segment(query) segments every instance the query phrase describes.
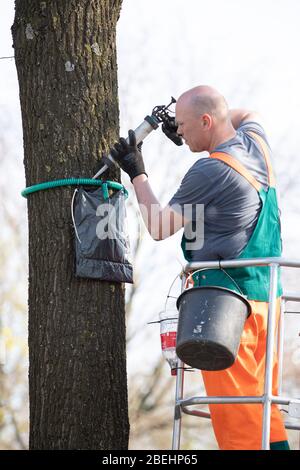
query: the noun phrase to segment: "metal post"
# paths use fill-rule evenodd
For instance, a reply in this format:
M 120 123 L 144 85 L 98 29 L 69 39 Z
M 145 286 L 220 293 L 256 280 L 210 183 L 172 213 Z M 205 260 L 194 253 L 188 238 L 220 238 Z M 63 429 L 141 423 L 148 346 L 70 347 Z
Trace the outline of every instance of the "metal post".
M 178 360 L 178 365 L 176 381 L 175 403 L 174 416 L 173 431 L 172 446 L 172 450 L 179 450 L 180 446 L 181 428 L 181 407 L 179 402 L 183 397 L 183 392 L 184 372 L 183 368 L 184 364 L 181 360 Z
M 178 358 L 177 369 L 176 383 L 175 398 L 174 421 L 173 426 L 172 450 L 179 450 L 180 446 L 181 428 L 181 407 L 179 403 L 183 396 L 184 371 L 184 365 L 182 361 Z M 184 272 L 182 275 L 181 292 L 184 290 L 187 276 Z
M 282 395 L 283 370 L 283 358 L 284 338 L 284 330 L 285 322 L 284 324 L 285 316 L 285 312 L 286 302 L 284 298 L 282 298 L 281 301 L 280 313 L 280 317 L 278 327 L 278 395 Z
M 262 437 L 262 450 L 270 450 L 270 427 L 271 415 L 272 393 L 272 379 L 273 359 L 275 339 L 276 315 L 276 300 L 277 292 L 278 270 L 278 264 L 272 263 L 270 266 L 270 278 L 269 301 L 268 315 L 267 332 L 266 357 L 265 369 L 264 390 L 263 418 Z

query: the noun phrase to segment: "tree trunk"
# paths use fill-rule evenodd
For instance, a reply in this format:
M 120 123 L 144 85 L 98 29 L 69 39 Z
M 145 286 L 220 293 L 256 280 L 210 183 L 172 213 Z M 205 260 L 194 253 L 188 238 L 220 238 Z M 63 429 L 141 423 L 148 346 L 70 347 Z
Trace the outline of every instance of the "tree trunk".
M 74 188 L 61 187 L 32 194 L 28 198 L 29 238 L 29 341 L 30 449 L 127 449 L 129 431 L 127 397 L 124 288 L 122 284 L 74 278 L 73 233 L 70 214 L 71 199 Z M 116 24 L 119 16 L 122 0 L 16 0 L 15 22 L 12 28 L 16 63 L 19 81 L 24 140 L 24 160 L 27 186 L 46 181 L 70 177 L 93 177 L 96 161 L 118 137 L 118 112 L 116 46 Z M 114 170 L 105 177 L 116 180 L 119 174 Z

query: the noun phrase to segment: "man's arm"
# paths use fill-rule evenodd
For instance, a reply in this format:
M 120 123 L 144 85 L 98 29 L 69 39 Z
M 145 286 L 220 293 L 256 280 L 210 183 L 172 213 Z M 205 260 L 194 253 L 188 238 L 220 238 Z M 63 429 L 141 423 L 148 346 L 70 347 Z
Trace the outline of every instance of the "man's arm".
M 144 222 L 151 236 L 156 240 L 162 240 L 172 235 L 185 225 L 189 220 L 184 219 L 182 215 L 176 212 L 168 205 L 163 209 L 154 194 L 148 181 L 148 177 L 145 169 L 140 147 L 138 148 L 135 135 L 133 131 L 129 129 L 128 143 L 122 136 L 116 144 L 111 148 L 110 152 L 113 158 L 117 161 L 120 166 L 129 176 L 134 187 Z
M 162 240 L 172 235 L 182 228 L 189 221 L 180 214 L 176 212 L 169 206 L 162 208 L 155 196 L 148 181 L 146 174 L 142 174 L 132 179 L 132 181 L 135 191 L 143 219 L 148 231 L 154 240 Z
M 238 128 L 241 124 L 242 123 L 249 121 L 253 121 L 259 124 L 263 127 L 264 127 L 262 117 L 256 112 L 243 109 L 232 109 L 229 111 L 232 124 L 235 129 L 239 129 Z

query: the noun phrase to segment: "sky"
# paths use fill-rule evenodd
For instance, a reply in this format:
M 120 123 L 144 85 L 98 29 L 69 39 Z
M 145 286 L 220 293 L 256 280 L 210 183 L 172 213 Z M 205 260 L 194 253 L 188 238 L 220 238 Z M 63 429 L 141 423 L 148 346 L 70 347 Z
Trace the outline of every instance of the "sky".
M 297 174 L 299 169 L 298 148 L 298 117 L 300 106 L 300 92 L 298 82 L 300 70 L 300 57 L 298 53 L 300 38 L 298 23 L 300 3 L 294 0 L 280 1 L 269 0 L 246 2 L 235 0 L 213 0 L 206 2 L 191 0 L 185 2 L 173 0 L 154 0 L 145 8 L 146 2 L 134 0 L 125 0 L 118 27 L 119 77 L 121 119 L 121 132 L 126 133 L 127 128 L 138 122 L 155 103 L 166 102 L 170 94 L 177 97 L 185 90 L 199 84 L 208 84 L 215 87 L 224 94 L 231 108 L 243 108 L 257 110 L 263 117 L 267 134 L 274 151 L 274 165 L 277 172 L 283 207 L 283 235 L 286 240 L 293 234 L 293 244 L 300 235 L 300 226 L 294 215 L 297 208 L 298 193 L 289 198 L 285 191 L 297 185 Z M 170 148 L 158 159 L 156 152 L 160 153 L 161 141 L 158 135 L 150 136 L 144 148 L 155 190 L 159 191 L 162 182 L 159 176 L 161 160 L 166 159 L 168 166 L 182 166 L 181 177 L 194 160 L 187 147 L 181 150 Z M 287 254 L 292 253 L 292 248 L 285 247 Z M 168 159 L 171 152 L 176 154 Z
M 154 0 L 150 3 L 136 0 L 125 0 L 118 26 L 118 55 L 121 135 L 126 135 L 127 129 L 138 123 L 154 104 L 167 102 L 170 95 L 177 97 L 187 89 L 200 84 L 207 84 L 215 87 L 224 94 L 231 108 L 244 108 L 258 111 L 264 119 L 266 131 L 274 152 L 274 164 L 278 179 L 278 187 L 281 200 L 284 256 L 299 257 L 297 247 L 300 234 L 299 192 L 298 178 L 300 167 L 298 152 L 298 117 L 300 106 L 300 93 L 298 81 L 300 70 L 300 60 L 298 52 L 300 37 L 298 22 L 300 11 L 300 2 L 292 0 L 284 1 L 254 0 L 250 2 L 242 2 L 237 0 L 185 1 Z M 179 262 L 183 262 L 179 248 L 180 237 L 176 235 L 153 248 L 151 240 L 145 247 L 137 263 L 137 267 L 143 286 L 138 290 L 134 304 L 135 311 L 144 313 L 137 318 L 138 325 L 146 318 L 156 315 L 162 306 L 167 287 L 178 272 Z M 199 155 L 192 155 L 187 148 L 179 148 L 165 142 L 158 130 L 144 142 L 144 153 L 150 181 L 157 195 L 165 187 L 163 200 L 165 204 L 175 191 L 183 175 Z M 145 290 L 151 291 L 153 284 L 158 287 L 151 304 L 145 305 Z M 148 342 L 149 328 L 140 336 L 134 349 L 139 349 Z M 172 172 L 177 174 L 176 180 L 171 176 Z M 153 260 L 149 268 L 149 256 Z M 133 367 L 134 358 L 129 364 Z
M 137 127 L 155 105 L 168 103 L 171 95 L 177 97 L 186 90 L 198 84 L 207 84 L 215 87 L 224 94 L 231 108 L 245 108 L 260 112 L 265 120 L 265 128 L 274 151 L 274 161 L 282 203 L 283 236 L 286 256 L 298 257 L 297 247 L 300 236 L 300 222 L 298 178 L 300 167 L 298 152 L 300 93 L 299 86 L 300 64 L 299 48 L 300 40 L 299 20 L 300 14 L 300 2 L 296 0 L 253 0 L 249 2 L 234 0 L 211 0 L 207 2 L 199 0 L 150 0 L 124 0 L 118 27 L 118 68 L 121 135 L 126 135 L 128 129 Z M 139 287 L 133 304 L 135 323 L 129 327 L 143 330 L 133 343 L 133 350 L 151 342 L 153 327 L 146 326 L 147 321 L 156 317 L 163 307 L 170 284 L 179 271 L 183 260 L 179 248 L 180 234 L 156 244 L 146 235 L 146 242 L 136 262 L 135 270 L 139 278 Z M 22 136 L 17 77 L 13 60 L 0 60 L 0 134 L 4 135 L 12 157 L 1 166 L 0 154 L 0 183 L 11 181 L 10 195 L 6 203 L 17 210 L 26 211 L 26 201 L 19 196 L 25 184 L 22 148 Z M 184 174 L 200 155 L 191 154 L 187 147 L 178 148 L 166 140 L 159 130 L 152 133 L 144 144 L 144 156 L 151 184 L 157 194 L 163 192 L 162 203 L 166 204 L 177 188 Z M 13 21 L 14 9 L 14 0 L 1 0 L 0 33 L 0 57 L 13 55 L 10 27 Z M 137 366 L 134 353 L 129 350 L 129 370 L 135 371 Z M 145 300 L 154 287 L 156 294 L 145 306 Z M 159 354 L 159 334 L 155 338 L 156 349 Z M 133 190 L 127 179 L 123 177 L 131 194 Z M 151 363 L 151 358 L 145 358 L 145 367 Z

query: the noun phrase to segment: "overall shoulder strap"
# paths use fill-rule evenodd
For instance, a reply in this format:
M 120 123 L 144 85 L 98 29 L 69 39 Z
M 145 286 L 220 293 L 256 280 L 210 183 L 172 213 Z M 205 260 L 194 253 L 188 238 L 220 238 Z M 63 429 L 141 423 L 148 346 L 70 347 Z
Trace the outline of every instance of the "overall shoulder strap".
M 261 185 L 254 177 L 245 167 L 244 165 L 240 163 L 237 159 L 228 154 L 224 152 L 215 152 L 210 155 L 211 158 L 214 158 L 222 161 L 226 164 L 231 167 L 240 174 L 245 177 L 246 180 L 259 192 L 261 188 Z
M 256 133 L 252 131 L 247 131 L 246 133 L 252 136 L 260 146 L 265 159 L 268 175 L 268 183 L 270 187 L 274 187 L 275 185 L 275 179 L 272 167 L 269 150 L 266 143 L 264 139 Z

